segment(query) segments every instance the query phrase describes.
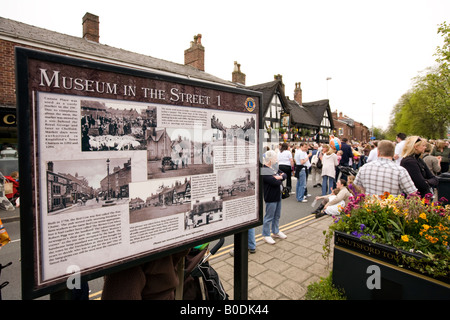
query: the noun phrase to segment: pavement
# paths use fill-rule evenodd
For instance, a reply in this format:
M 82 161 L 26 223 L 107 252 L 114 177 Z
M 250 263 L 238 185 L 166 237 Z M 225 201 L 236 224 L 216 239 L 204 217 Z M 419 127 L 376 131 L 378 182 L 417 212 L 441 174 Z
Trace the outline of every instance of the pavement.
M 9 222 L 17 221 L 20 220 L 20 209 L 14 207 L 14 210 L 11 211 L 3 210 L 0 209 L 0 218 L 3 224 Z
M 256 235 L 256 253 L 248 254 L 248 300 L 300 300 L 304 299 L 309 284 L 320 280 L 321 277 L 327 277 L 332 269 L 332 249 L 329 261 L 322 258 L 325 236 L 323 232 L 334 222 L 331 216 L 325 216 L 315 220 L 314 215 L 308 214 L 314 209 L 310 206 L 315 196 L 320 194 L 320 188 L 312 188 L 312 184 L 308 180 L 308 190 L 312 195 L 307 203 L 297 203 L 294 193 L 287 199 L 282 200 L 286 205 L 282 204 L 282 214 L 288 210 L 298 210 L 304 217 L 290 223 L 280 224 L 280 230 L 287 235 L 286 239 L 273 239 L 277 242 L 272 245 L 264 242 L 260 233 Z M 218 273 L 225 290 L 229 295 L 230 300 L 233 300 L 234 270 L 234 257 L 230 255 L 231 245 L 220 250 L 210 260 L 210 264 Z M 20 209 L 17 208 L 13 211 L 0 210 L 0 219 L 5 223 L 20 220 Z M 296 178 L 291 180 L 295 191 Z
M 282 200 L 282 210 L 279 229 L 287 235 L 286 239 L 273 238 L 277 242 L 272 245 L 265 242 L 260 234 L 256 234 L 256 253 L 248 254 L 248 300 L 303 300 L 309 284 L 328 276 L 332 270 L 333 250 L 332 243 L 330 256 L 326 261 L 323 257 L 325 237 L 324 233 L 334 221 L 332 217 L 326 215 L 318 219 L 310 213 L 319 205 L 312 207 L 311 205 L 315 197 L 321 195 L 321 188 L 313 188 L 310 178 L 307 183 L 308 193 L 312 194 L 307 203 L 297 203 L 294 192 L 288 199 Z M 234 257 L 229 253 L 233 249 L 232 245 L 218 251 L 210 260 L 210 264 L 218 274 L 224 288 L 229 295 L 230 300 L 233 300 L 234 290 Z M 288 223 L 281 223 L 288 210 L 300 213 L 301 219 Z M 295 193 L 296 178 L 292 178 L 292 185 Z
M 303 300 L 307 291 L 307 287 L 311 283 L 319 281 L 321 277 L 327 277 L 332 269 L 332 250 L 328 261 L 322 257 L 325 237 L 323 233 L 334 222 L 331 216 L 325 216 L 318 219 L 309 220 L 291 229 L 281 228 L 283 232 L 287 235 L 286 239 L 275 239 L 276 243 L 272 245 L 263 241 L 261 235 L 256 236 L 257 244 L 256 253 L 248 255 L 248 300 Z M 234 267 L 234 258 L 227 252 L 219 257 L 214 257 L 210 260 L 210 264 L 217 272 L 225 290 L 233 301 Z

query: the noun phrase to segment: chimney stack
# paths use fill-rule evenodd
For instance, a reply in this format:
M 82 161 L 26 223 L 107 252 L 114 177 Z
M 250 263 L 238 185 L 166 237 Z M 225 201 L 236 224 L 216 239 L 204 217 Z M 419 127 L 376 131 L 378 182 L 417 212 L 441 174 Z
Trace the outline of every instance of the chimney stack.
M 300 105 L 302 105 L 302 95 L 301 82 L 297 82 L 299 83 L 295 83 L 294 98 L 295 101 Z
M 279 80 L 281 83 L 282 93 L 283 95 L 285 91 L 285 87 L 282 80 L 282 75 L 278 74 L 279 75 L 274 75 L 274 80 Z
M 245 85 L 245 83 L 246 75 L 240 71 L 240 64 L 236 63 L 238 62 L 236 60 L 234 63 L 234 69 L 232 73 L 232 82 L 237 83 L 244 85 Z
M 185 50 L 184 55 L 185 65 L 188 65 L 193 67 L 201 71 L 205 71 L 204 59 L 205 55 L 205 50 L 201 43 L 201 39 L 202 35 L 198 34 L 198 35 L 194 36 L 194 41 L 191 41 L 191 45 L 190 48 Z
M 83 28 L 83 38 L 87 40 L 99 43 L 99 17 L 90 13 L 86 13 L 83 18 L 82 20 Z

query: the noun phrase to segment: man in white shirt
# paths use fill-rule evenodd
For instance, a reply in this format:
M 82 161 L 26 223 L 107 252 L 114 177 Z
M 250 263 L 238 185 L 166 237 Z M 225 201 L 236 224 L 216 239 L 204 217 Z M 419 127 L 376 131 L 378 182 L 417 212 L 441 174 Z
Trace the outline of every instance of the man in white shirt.
M 400 164 L 402 157 L 403 156 L 401 156 L 404 145 L 405 144 L 406 134 L 402 133 L 398 133 L 396 137 L 396 139 L 397 143 L 395 147 L 394 158 L 396 164 L 400 165 Z
M 371 150 L 366 161 L 368 163 L 377 160 L 378 154 L 377 146 L 378 142 L 376 141 L 373 142 L 375 148 Z
M 294 158 L 296 166 L 295 175 L 297 179 L 296 190 L 296 198 L 298 202 L 308 202 L 305 198 L 306 180 L 306 171 L 310 165 L 309 158 L 307 153 L 308 147 L 306 143 L 302 142 L 295 152 Z

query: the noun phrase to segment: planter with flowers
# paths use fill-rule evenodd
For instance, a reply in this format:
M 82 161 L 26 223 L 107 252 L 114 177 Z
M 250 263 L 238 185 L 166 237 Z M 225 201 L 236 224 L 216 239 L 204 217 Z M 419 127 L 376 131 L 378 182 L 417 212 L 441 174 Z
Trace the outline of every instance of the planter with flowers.
M 342 288 L 349 299 L 450 299 L 450 206 L 443 206 L 438 202 L 432 202 L 428 196 L 421 198 L 416 195 L 394 197 L 393 195 L 385 194 L 381 196 L 366 196 L 362 194 L 354 198 L 341 210 L 341 214 L 335 218 L 335 223 L 331 225 L 326 235 L 324 257 L 330 256 L 330 241 L 334 237 L 333 268 L 333 281 L 336 286 Z

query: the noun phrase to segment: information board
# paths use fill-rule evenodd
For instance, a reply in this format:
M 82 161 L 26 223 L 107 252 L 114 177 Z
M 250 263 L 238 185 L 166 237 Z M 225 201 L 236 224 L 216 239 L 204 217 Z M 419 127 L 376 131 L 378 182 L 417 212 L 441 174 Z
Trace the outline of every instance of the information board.
M 202 81 L 194 81 L 184 76 L 166 75 L 20 48 L 16 48 L 16 65 L 19 137 L 19 161 L 21 176 L 22 277 L 24 298 L 33 298 L 61 288 L 76 269 L 87 280 L 259 225 L 262 221 L 262 204 L 259 173 L 259 157 L 260 93 L 231 86 Z

